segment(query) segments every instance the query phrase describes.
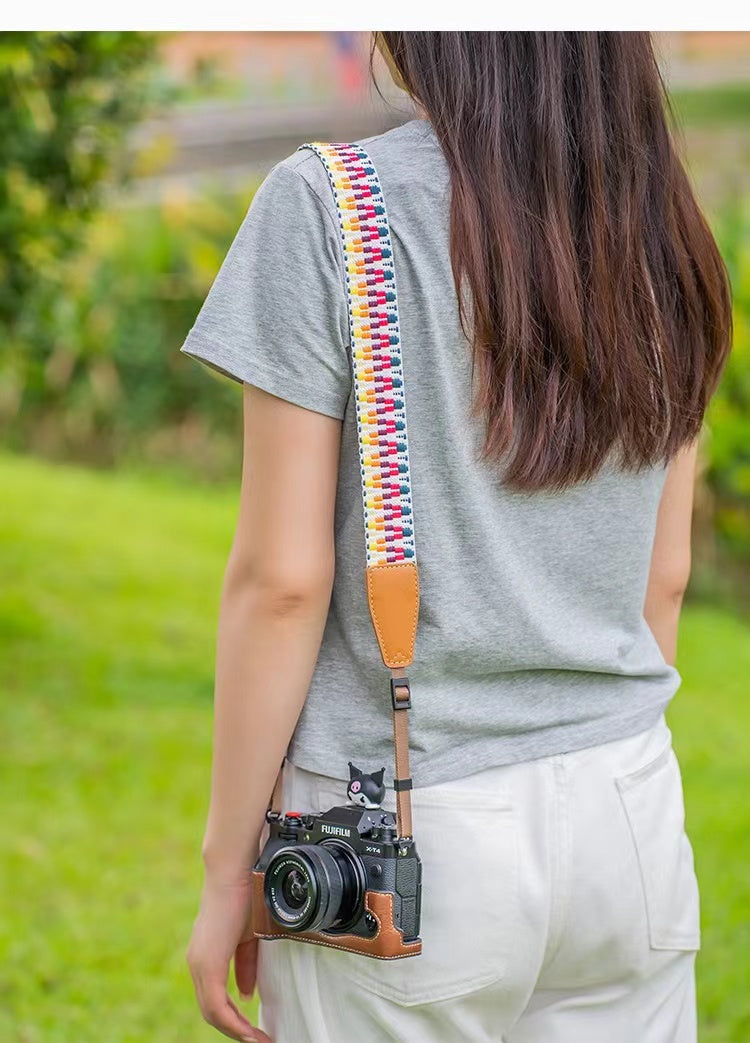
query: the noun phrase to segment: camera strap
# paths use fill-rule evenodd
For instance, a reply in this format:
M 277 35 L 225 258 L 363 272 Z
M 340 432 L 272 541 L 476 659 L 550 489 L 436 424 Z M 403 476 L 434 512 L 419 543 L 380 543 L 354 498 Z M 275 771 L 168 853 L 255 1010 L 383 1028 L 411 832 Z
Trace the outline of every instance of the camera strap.
M 391 671 L 390 686 L 393 726 L 398 838 L 412 838 L 408 727 L 408 710 L 411 706 L 410 685 L 404 670 L 413 660 L 419 606 L 419 585 L 416 558 L 408 452 L 402 352 L 392 248 L 385 202 L 374 165 L 362 145 L 314 142 L 299 147 L 312 150 L 326 167 L 337 211 L 344 260 L 363 503 L 366 552 L 365 577 L 369 609 L 384 665 Z M 269 811 L 281 811 L 283 763 L 273 790 Z

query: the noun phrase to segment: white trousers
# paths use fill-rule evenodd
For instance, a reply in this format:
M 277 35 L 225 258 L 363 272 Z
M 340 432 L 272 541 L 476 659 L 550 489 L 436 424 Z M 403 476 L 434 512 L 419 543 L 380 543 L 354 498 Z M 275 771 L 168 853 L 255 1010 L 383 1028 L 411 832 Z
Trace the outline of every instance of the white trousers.
M 259 941 L 260 1026 L 278 1043 L 457 1043 L 696 1043 L 694 963 L 699 944 L 699 899 L 691 846 L 685 832 L 681 775 L 664 718 L 637 736 L 562 755 L 479 771 L 458 780 L 412 790 L 414 833 L 423 866 L 422 955 L 390 962 L 285 939 Z M 346 802 L 345 783 L 286 764 L 284 809 L 316 812 Z M 383 807 L 394 811 L 393 792 L 389 789 Z M 373 772 L 381 765 L 357 765 Z

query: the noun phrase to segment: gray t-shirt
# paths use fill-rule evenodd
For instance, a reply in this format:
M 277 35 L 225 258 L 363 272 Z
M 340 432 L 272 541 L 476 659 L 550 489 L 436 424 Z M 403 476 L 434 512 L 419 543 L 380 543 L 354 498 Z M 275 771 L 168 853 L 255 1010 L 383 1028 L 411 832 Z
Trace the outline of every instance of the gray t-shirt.
M 642 613 L 664 467 L 629 474 L 609 465 L 593 479 L 560 493 L 523 494 L 505 489 L 495 470 L 478 460 L 482 422 L 470 420 L 470 350 L 461 329 L 449 255 L 449 172 L 430 123 L 417 120 L 363 142 L 378 171 L 389 215 L 399 300 L 421 604 L 414 663 L 410 669 L 413 705 L 410 715 L 411 764 L 415 787 L 450 780 L 492 766 L 564 752 L 635 734 L 655 723 L 680 683 L 679 673 L 665 661 Z M 346 780 L 349 759 L 367 772 L 386 764 L 386 778 L 392 775 L 393 754 L 388 680 L 368 613 L 364 579 L 365 552 L 343 263 L 334 201 L 322 162 L 308 149 L 277 163 L 260 188 L 182 350 L 233 377 L 306 408 L 344 420 L 335 520 L 336 570 L 331 604 L 312 684 L 289 747 L 289 759 L 298 766 Z

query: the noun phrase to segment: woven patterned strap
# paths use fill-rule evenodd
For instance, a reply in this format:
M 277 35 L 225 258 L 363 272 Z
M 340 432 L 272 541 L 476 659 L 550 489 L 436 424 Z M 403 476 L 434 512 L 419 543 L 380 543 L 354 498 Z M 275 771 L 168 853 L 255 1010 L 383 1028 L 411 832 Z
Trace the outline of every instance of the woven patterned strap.
M 346 280 L 363 499 L 367 566 L 416 561 L 409 467 L 402 359 L 395 277 L 388 221 L 384 198 L 374 166 L 364 148 L 355 144 L 312 143 L 299 146 L 316 152 L 327 170 L 337 208 L 346 272 Z
M 394 265 L 386 207 L 376 170 L 365 149 L 356 144 L 315 143 L 299 146 L 314 151 L 326 167 L 337 211 L 345 268 L 365 528 L 367 593 L 370 611 L 384 663 L 391 669 L 397 827 L 400 839 L 412 837 L 409 759 L 408 716 L 410 689 L 402 668 L 412 662 L 419 604 L 419 592 L 412 509 L 401 342 Z

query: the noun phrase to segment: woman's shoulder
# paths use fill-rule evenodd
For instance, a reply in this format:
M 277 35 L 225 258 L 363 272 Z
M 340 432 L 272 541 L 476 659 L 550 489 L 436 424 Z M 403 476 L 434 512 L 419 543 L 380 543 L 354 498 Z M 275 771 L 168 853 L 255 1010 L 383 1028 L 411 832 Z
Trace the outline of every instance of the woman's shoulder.
M 443 166 L 442 154 L 430 122 L 422 119 L 413 119 L 378 134 L 363 138 L 354 138 L 351 142 L 364 148 L 374 163 L 381 181 L 396 182 L 407 178 L 418 169 L 424 172 L 425 162 Z M 273 166 L 261 186 L 264 195 L 273 195 L 281 203 L 287 203 L 306 186 L 331 212 L 335 210 L 325 167 L 313 149 L 300 146 Z
M 357 139 L 357 143 L 366 149 L 371 156 L 378 154 L 382 155 L 411 149 L 432 150 L 439 147 L 432 123 L 428 120 L 419 118 L 413 118 L 380 133 L 366 138 Z
M 416 118 L 377 135 L 361 139 L 358 143 L 365 148 L 377 169 L 382 185 L 402 185 L 412 188 L 416 182 L 429 183 L 440 182 L 448 177 L 448 169 L 437 137 L 431 122 L 424 119 Z

